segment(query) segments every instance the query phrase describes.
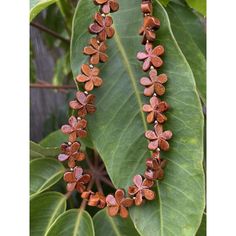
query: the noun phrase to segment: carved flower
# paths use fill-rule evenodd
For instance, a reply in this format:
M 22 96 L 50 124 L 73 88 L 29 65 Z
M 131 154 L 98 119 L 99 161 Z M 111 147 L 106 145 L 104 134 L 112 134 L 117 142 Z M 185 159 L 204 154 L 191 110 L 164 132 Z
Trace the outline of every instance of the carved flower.
M 162 85 L 167 81 L 167 77 L 166 74 L 163 74 L 157 75 L 157 71 L 154 69 L 152 69 L 149 73 L 149 77 L 151 78 L 145 77 L 143 77 L 140 79 L 140 83 L 147 88 L 144 89 L 144 95 L 147 96 L 151 96 L 155 93 L 160 96 L 164 94 L 165 92 L 165 87 Z
M 159 56 L 163 55 L 164 53 L 164 47 L 161 45 L 156 46 L 153 50 L 153 45 L 150 43 L 146 43 L 145 48 L 146 52 L 138 52 L 137 57 L 139 60 L 144 61 L 143 66 L 144 67 L 142 67 L 144 71 L 147 71 L 151 66 L 152 65 L 157 68 L 162 66 L 163 62 L 161 58 Z
M 91 94 L 90 94 L 86 96 L 85 93 L 78 91 L 76 94 L 76 100 L 70 102 L 69 105 L 72 109 L 78 110 L 78 115 L 79 117 L 83 117 L 87 115 L 87 113 L 92 113 L 96 111 L 96 108 L 94 104 L 95 99 L 95 95 Z
M 97 192 L 95 193 L 91 191 L 86 191 L 84 192 L 83 192 L 81 196 L 83 199 L 87 199 L 88 201 L 88 205 L 91 206 L 95 206 L 99 208 L 104 208 L 106 205 L 106 197 L 101 193 Z
M 155 197 L 155 192 L 149 189 L 150 188 L 153 186 L 154 182 L 150 180 L 146 179 L 143 180 L 142 176 L 140 175 L 136 175 L 135 177 L 134 175 L 133 181 L 134 185 L 129 187 L 128 192 L 131 196 L 135 196 L 135 205 L 138 206 L 142 204 L 144 198 L 148 200 L 153 200 Z
M 64 143 L 61 145 L 61 149 L 62 153 L 58 155 L 58 160 L 62 162 L 66 160 L 68 160 L 68 165 L 70 168 L 74 168 L 76 164 L 76 161 L 81 161 L 85 159 L 85 154 L 83 152 L 79 151 L 81 144 L 78 142 L 74 142 L 73 144 L 69 145 L 68 143 Z
M 156 39 L 156 35 L 154 31 L 158 29 L 160 27 L 160 23 L 159 19 L 156 18 L 152 16 L 145 16 L 144 19 L 143 25 L 140 30 L 139 33 L 141 35 L 143 35 L 142 42 L 142 44 L 146 44 L 147 40 L 150 42 L 152 42 Z
M 94 0 L 95 4 L 102 5 L 102 8 L 101 9 L 103 13 L 108 14 L 108 13 L 117 11 L 119 9 L 119 5 L 117 1 L 115 0 Z
M 85 129 L 87 125 L 87 121 L 85 119 L 77 120 L 75 116 L 71 116 L 68 121 L 69 125 L 64 125 L 61 127 L 61 131 L 65 134 L 68 134 L 69 136 L 69 142 L 73 142 L 72 143 L 76 141 L 77 137 L 82 137 L 80 138 L 87 136 L 87 131 L 83 129 Z
M 148 147 L 151 150 L 156 150 L 159 146 L 161 150 L 167 151 L 169 148 L 169 143 L 165 140 L 167 140 L 171 139 L 172 135 L 172 132 L 169 130 L 163 132 L 163 126 L 158 124 L 154 126 L 154 131 L 150 130 L 146 131 L 145 134 L 146 138 L 150 140 Z
M 169 106 L 165 101 L 162 101 L 158 98 L 154 96 L 150 100 L 150 104 L 147 104 L 143 105 L 143 111 L 148 113 L 147 118 L 147 122 L 150 123 L 154 122 L 154 120 L 156 120 L 160 123 L 164 123 L 167 119 L 167 117 L 162 113 L 168 110 Z
M 103 42 L 98 42 L 96 38 L 92 38 L 91 40 L 90 38 L 90 46 L 85 47 L 83 51 L 84 53 L 84 54 L 92 56 L 90 58 L 90 64 L 98 64 L 100 60 L 100 62 L 106 62 L 108 58 L 107 54 L 105 54 L 105 52 L 107 48 L 106 44 Z
M 128 212 L 127 208 L 132 206 L 133 202 L 133 200 L 129 198 L 125 198 L 125 195 L 124 190 L 120 189 L 117 189 L 114 196 L 110 194 L 106 197 L 106 201 L 108 209 L 108 212 L 110 216 L 114 216 L 118 214 L 123 218 L 127 218 L 128 216 Z
M 163 170 L 166 164 L 166 160 L 157 159 L 151 158 L 147 158 L 146 161 L 147 170 L 145 172 L 145 174 L 144 174 L 147 179 L 155 180 L 156 179 L 162 179 L 164 176 L 164 170 Z
M 112 38 L 115 32 L 113 28 L 111 26 L 113 23 L 112 17 L 111 16 L 107 16 L 103 17 L 100 13 L 96 13 L 94 19 L 95 17 L 95 22 L 90 25 L 89 28 L 90 32 L 96 34 L 98 34 L 98 38 L 100 41 L 104 41 L 108 38 Z
M 65 182 L 67 182 L 67 191 L 71 192 L 72 191 L 75 189 L 81 193 L 86 189 L 86 184 L 89 183 L 89 182 L 91 178 L 89 174 L 83 174 L 83 169 L 80 167 L 75 167 L 73 171 L 71 172 L 65 172 L 64 177 Z
M 90 91 L 92 91 L 95 85 L 96 88 L 97 87 L 101 86 L 103 81 L 102 80 L 99 76 L 98 76 L 100 72 L 99 68 L 96 67 L 90 68 L 89 65 L 85 64 L 83 64 L 81 68 L 81 71 L 83 74 L 78 75 L 76 79 L 79 82 L 85 82 L 85 90 Z M 83 96 L 82 94 L 81 96 Z

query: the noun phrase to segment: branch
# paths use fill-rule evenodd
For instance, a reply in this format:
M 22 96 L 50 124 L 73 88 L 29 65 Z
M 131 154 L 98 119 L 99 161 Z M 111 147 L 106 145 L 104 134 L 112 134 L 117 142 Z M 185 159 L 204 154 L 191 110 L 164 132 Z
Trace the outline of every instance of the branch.
M 70 39 L 65 38 L 60 35 L 52 30 L 47 28 L 44 26 L 34 22 L 31 22 L 30 25 L 38 29 L 47 33 L 52 36 L 61 40 L 64 42 L 71 44 L 70 43 Z

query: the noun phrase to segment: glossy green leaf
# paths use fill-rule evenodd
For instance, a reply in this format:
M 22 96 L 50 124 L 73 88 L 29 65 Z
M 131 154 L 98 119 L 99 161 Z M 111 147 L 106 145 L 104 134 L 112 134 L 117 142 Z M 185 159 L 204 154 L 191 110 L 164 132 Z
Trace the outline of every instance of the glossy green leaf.
M 168 4 L 170 0 L 160 0 L 160 3 L 166 7 Z
M 60 215 L 45 235 L 46 236 L 95 236 L 93 222 L 91 217 L 86 211 L 82 211 L 77 209 L 73 209 L 68 211 L 67 211 Z
M 54 3 L 59 0 L 30 0 L 30 21 L 32 21 L 39 13 L 50 5 Z
M 30 193 L 32 197 L 44 191 L 59 181 L 63 175 L 63 174 L 65 170 L 63 166 L 58 160 L 49 158 L 40 158 L 38 159 L 32 160 L 30 163 Z
M 102 236 L 106 235 L 113 236 L 139 236 L 139 234 L 136 230 L 130 217 L 126 219 L 122 219 L 122 218 L 118 216 L 116 217 L 110 217 L 108 214 L 106 209 L 102 209 L 104 210 L 99 211 L 93 218 L 95 230 L 95 235 L 98 236 Z
M 35 159 L 41 157 L 51 157 L 55 158 L 60 152 L 60 151 L 59 147 L 43 147 L 39 144 L 35 143 L 31 141 L 30 142 L 30 159 Z
M 158 41 L 165 46 L 166 52 L 164 58 L 165 64 L 160 71 L 167 73 L 169 80 L 166 86 L 167 91 L 164 98 L 172 107 L 167 114 L 168 120 L 164 128 L 173 130 L 173 137 L 170 142 L 171 150 L 161 155 L 168 160 L 165 179 L 158 184 L 158 196 L 156 200 L 148 203 L 141 207 L 132 208 L 131 215 L 136 228 L 140 234 L 145 236 L 154 235 L 160 236 L 179 235 L 191 236 L 195 235 L 200 224 L 204 206 L 204 176 L 202 164 L 203 156 L 203 118 L 200 101 L 198 96 L 192 71 L 186 59 L 179 48 L 171 30 L 168 16 L 165 10 L 158 2 L 154 0 L 154 15 L 159 17 L 162 25 L 158 33 Z M 139 78 L 145 74 L 141 69 L 141 63 L 137 62 L 136 55 L 138 51 L 143 51 L 143 47 L 140 43 L 141 39 L 137 33 L 142 21 L 142 15 L 140 11 L 140 7 L 135 0 L 120 0 L 120 11 L 113 14 L 114 26 L 117 34 L 108 43 L 109 48 L 107 52 L 110 57 L 108 62 L 100 67 L 102 69 L 101 76 L 104 80 L 104 85 L 95 91 L 97 108 L 96 114 L 88 118 L 88 127 L 89 133 L 95 147 L 103 159 L 109 174 L 115 186 L 125 188 L 132 183 L 132 179 L 135 174 L 143 173 L 145 169 L 145 159 L 151 155 L 147 148 L 148 143 L 144 136 L 145 130 L 149 129 L 142 108 L 143 103 L 149 100 L 142 95 L 143 88 L 139 84 Z M 88 61 L 82 53 L 83 47 L 88 43 L 90 36 L 86 31 L 97 8 L 91 3 L 85 0 L 80 0 L 74 17 L 72 37 L 71 56 L 72 70 L 75 77 L 80 71 L 81 64 Z
M 194 9 L 200 13 L 204 16 L 206 16 L 206 0 L 186 0 L 186 1 L 190 7 Z
M 48 230 L 50 226 L 60 214 L 62 214 L 66 209 L 66 199 L 62 194 L 55 192 L 49 192 L 38 195 L 30 201 L 30 235 L 33 236 L 43 236 Z
M 206 39 L 205 28 L 199 17 L 185 4 L 178 4 L 170 1 L 166 9 L 168 13 L 170 20 L 172 29 L 175 37 L 191 68 L 193 72 L 195 79 L 199 95 L 204 103 L 206 102 L 206 61 L 205 57 L 206 49 Z

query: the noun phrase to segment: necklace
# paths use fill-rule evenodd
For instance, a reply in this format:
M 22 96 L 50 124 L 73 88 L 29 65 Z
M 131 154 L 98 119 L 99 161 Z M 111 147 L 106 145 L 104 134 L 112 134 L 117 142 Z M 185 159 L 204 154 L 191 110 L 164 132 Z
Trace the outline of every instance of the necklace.
M 86 157 L 84 153 L 80 150 L 81 144 L 76 140 L 87 136 L 86 128 L 87 124 L 86 115 L 96 112 L 95 99 L 95 95 L 90 92 L 103 84 L 103 80 L 99 76 L 100 70 L 96 65 L 100 63 L 105 63 L 108 59 L 106 52 L 107 47 L 106 40 L 112 38 L 116 31 L 112 27 L 113 20 L 109 13 L 116 12 L 119 8 L 118 0 L 94 0 L 94 3 L 101 8 L 94 16 L 94 21 L 89 27 L 89 32 L 94 35 L 89 41 L 89 45 L 84 47 L 83 53 L 89 56 L 89 63 L 81 65 L 81 72 L 76 79 L 78 83 L 83 84 L 84 91 L 78 91 L 76 94 L 76 99 L 69 103 L 70 108 L 76 111 L 78 115 L 69 117 L 68 124 L 62 126 L 61 131 L 68 136 L 68 142 L 64 142 L 61 146 L 61 152 L 57 159 L 62 162 L 66 161 L 70 170 L 66 171 L 64 175 L 64 179 L 67 184 L 67 191 L 70 192 L 76 190 L 80 193 L 82 198 L 88 200 L 88 205 L 100 208 L 107 207 L 110 216 L 119 215 L 124 218 L 128 217 L 128 209 L 132 206 L 139 206 L 146 200 L 152 200 L 156 197 L 155 192 L 151 189 L 155 182 L 163 178 L 166 161 L 161 158 L 161 151 L 167 151 L 169 148 L 168 140 L 173 136 L 170 130 L 164 131 L 163 124 L 167 121 L 167 117 L 163 113 L 169 109 L 169 104 L 159 98 L 165 93 L 164 85 L 167 81 L 167 76 L 164 74 L 158 74 L 158 70 L 163 64 L 161 57 L 164 53 L 164 48 L 161 44 L 154 47 L 154 42 L 156 38 L 155 32 L 160 26 L 160 21 L 152 15 L 152 0 L 142 0 L 141 5 L 141 9 L 144 18 L 139 33 L 142 37 L 141 43 L 145 46 L 145 51 L 137 53 L 137 59 L 143 62 L 142 66 L 142 70 L 149 73 L 149 76 L 140 78 L 140 82 L 144 87 L 144 95 L 151 98 L 149 104 L 143 104 L 143 112 L 147 113 L 146 119 L 148 124 L 153 124 L 154 129 L 145 132 L 145 136 L 149 141 L 148 148 L 153 152 L 151 157 L 146 159 L 146 171 L 142 175 L 138 174 L 133 177 L 133 185 L 128 187 L 127 194 L 124 189 L 117 189 L 114 194 L 109 194 L 106 196 L 101 192 L 91 192 L 90 185 L 93 176 L 84 172 L 83 168 L 77 165 L 78 162 L 83 161 Z

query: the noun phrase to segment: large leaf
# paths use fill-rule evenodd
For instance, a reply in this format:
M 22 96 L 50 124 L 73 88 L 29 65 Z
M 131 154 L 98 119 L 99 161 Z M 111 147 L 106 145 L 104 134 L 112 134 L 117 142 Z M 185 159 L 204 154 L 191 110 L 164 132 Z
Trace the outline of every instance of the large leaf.
M 154 14 L 160 18 L 162 25 L 158 33 L 158 40 L 165 46 L 166 52 L 164 58 L 165 64 L 161 71 L 167 73 L 169 80 L 166 86 L 167 90 L 165 98 L 171 106 L 168 116 L 168 121 L 164 128 L 173 130 L 173 138 L 170 143 L 171 147 L 170 152 L 161 154 L 168 162 L 165 179 L 159 183 L 157 199 L 142 206 L 133 208 L 131 214 L 136 228 L 141 235 L 156 235 L 160 236 L 179 235 L 191 236 L 195 234 L 200 224 L 204 206 L 204 177 L 202 164 L 203 154 L 202 138 L 203 134 L 203 119 L 200 102 L 197 93 L 193 74 L 172 33 L 168 16 L 165 10 L 158 2 L 154 0 Z M 147 148 L 148 143 L 144 136 L 144 132 L 149 128 L 142 110 L 142 104 L 149 100 L 142 95 L 143 88 L 139 84 L 139 78 L 144 74 L 141 69 L 141 65 L 136 58 L 137 51 L 143 50 L 138 33 L 142 20 L 142 16 L 139 5 L 136 0 L 120 0 L 120 12 L 113 14 L 116 36 L 108 42 L 109 47 L 108 52 L 110 60 L 101 67 L 102 71 L 101 75 L 104 80 L 104 85 L 95 92 L 97 99 L 97 110 L 96 114 L 88 118 L 88 125 L 89 133 L 95 147 L 103 159 L 109 174 L 115 186 L 125 188 L 132 183 L 132 177 L 136 174 L 145 172 L 145 159 L 151 155 Z M 88 42 L 90 36 L 86 31 L 92 20 L 92 16 L 97 9 L 92 3 L 85 0 L 80 0 L 74 17 L 73 26 L 71 54 L 72 71 L 75 77 L 80 71 L 80 67 L 87 59 L 82 53 L 83 48 Z
M 30 201 L 30 235 L 33 236 L 41 236 L 45 235 L 50 226 L 60 214 L 62 214 L 66 209 L 66 199 L 62 194 L 55 192 L 47 192 L 49 193 L 44 193 L 37 196 Z
M 41 157 L 53 157 L 53 158 L 57 156 L 60 152 L 60 151 L 59 147 L 42 147 L 40 144 L 32 142 L 31 140 L 30 142 L 30 159 L 33 159 Z
M 196 10 L 204 16 L 206 16 L 206 0 L 186 0 L 186 1 L 190 7 L 191 7 Z
M 93 222 L 90 216 L 86 211 L 82 211 L 77 209 L 74 209 L 67 211 L 58 217 L 57 219 L 45 235 L 46 236 L 93 236 L 95 235 L 94 231 Z
M 97 236 L 102 236 L 106 235 L 113 236 L 139 236 L 139 234 L 136 230 L 130 218 L 126 219 L 122 219 L 122 218 L 118 216 L 116 217 L 111 217 L 107 214 L 107 210 L 103 209 L 96 214 L 93 219 L 94 220 L 95 234 Z
M 178 4 L 170 1 L 166 9 L 168 13 L 173 31 L 175 37 L 191 68 L 193 72 L 195 79 L 199 95 L 204 103 L 206 99 L 206 60 L 205 58 L 206 38 L 204 26 L 199 17 L 185 4 Z
M 44 191 L 56 183 L 60 180 L 65 170 L 62 164 L 58 161 L 53 159 L 47 158 L 41 158 L 33 160 L 30 163 L 30 193 L 32 197 L 43 191 Z
M 50 5 L 54 3 L 59 0 L 30 0 L 30 21 L 31 21 L 44 9 Z

